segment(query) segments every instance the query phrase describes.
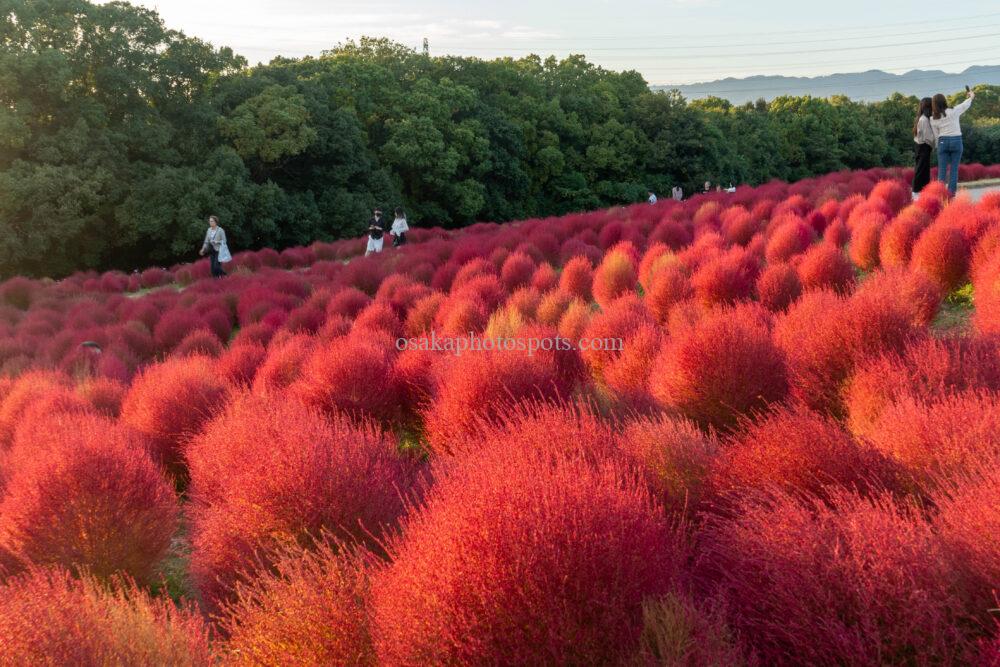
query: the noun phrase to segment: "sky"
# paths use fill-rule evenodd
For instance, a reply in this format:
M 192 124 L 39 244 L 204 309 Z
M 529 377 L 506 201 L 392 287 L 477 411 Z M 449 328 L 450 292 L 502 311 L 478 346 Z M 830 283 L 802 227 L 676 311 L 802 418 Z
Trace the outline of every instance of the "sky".
M 1000 64 L 1000 4 L 994 0 L 911 0 L 844 0 L 822 3 L 800 0 L 469 0 L 351 1 L 287 0 L 131 0 L 158 11 L 168 26 L 220 46 L 229 46 L 255 64 L 278 56 L 294 57 L 317 55 L 341 42 L 364 35 L 390 38 L 418 50 L 426 36 L 432 55 L 463 55 L 484 58 L 584 54 L 593 63 L 615 70 L 638 70 L 650 84 L 680 84 L 765 74 L 804 76 L 878 69 L 899 74 L 914 69 L 938 69 L 955 73 L 975 64 Z

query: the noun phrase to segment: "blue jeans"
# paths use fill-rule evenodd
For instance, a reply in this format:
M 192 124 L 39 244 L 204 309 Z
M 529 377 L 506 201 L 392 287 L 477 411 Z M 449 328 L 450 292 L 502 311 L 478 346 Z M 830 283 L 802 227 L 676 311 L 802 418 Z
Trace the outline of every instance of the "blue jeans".
M 957 189 L 959 163 L 963 153 L 963 141 L 961 136 L 944 136 L 938 138 L 938 181 L 946 182 L 949 192 L 954 195 Z

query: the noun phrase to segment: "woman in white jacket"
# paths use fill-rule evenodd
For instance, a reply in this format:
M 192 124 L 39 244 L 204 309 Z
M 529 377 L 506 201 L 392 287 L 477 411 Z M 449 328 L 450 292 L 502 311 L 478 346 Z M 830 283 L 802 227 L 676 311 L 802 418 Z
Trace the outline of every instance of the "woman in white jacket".
M 219 225 L 217 216 L 213 215 L 208 218 L 209 225 L 200 254 L 204 256 L 208 252 L 210 256 L 211 273 L 214 278 L 220 278 L 227 275 L 221 265 L 232 260 L 227 244 L 225 232 Z
M 406 233 L 408 230 L 408 225 L 406 220 L 404 210 L 400 207 L 395 208 L 395 218 L 390 229 L 390 233 L 393 237 L 393 247 L 397 247 L 406 244 Z
M 938 161 L 938 180 L 947 183 L 949 192 L 954 195 L 957 190 L 958 170 L 963 151 L 963 143 L 960 122 L 960 117 L 970 106 L 976 94 L 970 91 L 967 99 L 955 107 L 949 109 L 946 99 L 943 94 L 936 94 L 932 100 L 932 110 L 931 125 L 937 139 Z

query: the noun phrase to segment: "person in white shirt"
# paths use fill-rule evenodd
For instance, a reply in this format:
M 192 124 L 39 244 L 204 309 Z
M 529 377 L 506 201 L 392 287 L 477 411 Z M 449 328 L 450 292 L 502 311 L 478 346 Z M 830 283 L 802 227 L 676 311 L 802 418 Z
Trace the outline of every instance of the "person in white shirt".
M 393 237 L 393 247 L 398 247 L 406 243 L 406 232 L 409 230 L 404 211 L 400 206 L 395 209 L 395 218 L 390 229 L 390 233 Z
M 652 205 L 657 203 L 657 198 L 654 192 L 650 190 L 648 193 L 649 197 L 648 198 L 648 203 Z
M 926 97 L 920 100 L 918 114 L 913 125 L 913 139 L 915 143 L 915 169 L 912 184 L 912 197 L 915 199 L 925 186 L 930 182 L 931 152 L 936 142 L 936 138 L 931 124 L 932 106 L 932 98 Z
M 937 141 L 938 157 L 938 180 L 947 183 L 949 192 L 953 195 L 957 192 L 958 169 L 963 151 L 963 143 L 960 122 L 960 115 L 968 110 L 975 96 L 974 92 L 970 91 L 966 100 L 950 110 L 943 94 L 936 94 L 932 99 L 932 110 L 931 125 Z
M 683 201 L 683 189 L 679 186 L 675 186 L 672 191 L 672 195 L 674 200 L 679 201 Z

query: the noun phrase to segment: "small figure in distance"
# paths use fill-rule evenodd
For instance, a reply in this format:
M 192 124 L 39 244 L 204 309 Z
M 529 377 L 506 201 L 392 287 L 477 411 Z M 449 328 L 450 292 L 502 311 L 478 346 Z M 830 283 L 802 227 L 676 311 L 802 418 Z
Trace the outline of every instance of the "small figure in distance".
M 395 218 L 391 227 L 390 233 L 393 237 L 393 247 L 398 247 L 406 244 L 406 234 L 409 228 L 404 211 L 400 206 L 395 209 Z
M 736 187 L 731 181 L 729 186 L 726 190 L 726 192 L 731 193 L 735 193 L 736 191 Z
M 683 201 L 683 189 L 679 186 L 675 186 L 672 191 L 673 199 L 677 201 Z
M 210 257 L 211 275 L 217 279 L 227 275 L 222 267 L 222 263 L 228 263 L 232 258 L 227 244 L 225 230 L 219 226 L 218 216 L 211 215 L 208 219 L 209 226 L 201 249 L 199 254 L 203 256 L 208 253 Z
M 717 184 L 716 187 L 716 192 L 720 192 L 722 191 L 722 187 L 721 184 Z
M 707 194 L 711 192 L 711 185 L 710 181 L 706 181 L 704 184 L 703 189 L 703 194 Z
M 648 190 L 648 203 L 652 205 L 657 203 L 657 198 L 655 194 L 652 190 Z
M 365 256 L 375 253 L 381 253 L 383 246 L 383 237 L 386 230 L 385 221 L 382 216 L 382 212 L 380 208 L 376 208 L 373 213 L 373 217 L 369 221 L 367 246 Z

